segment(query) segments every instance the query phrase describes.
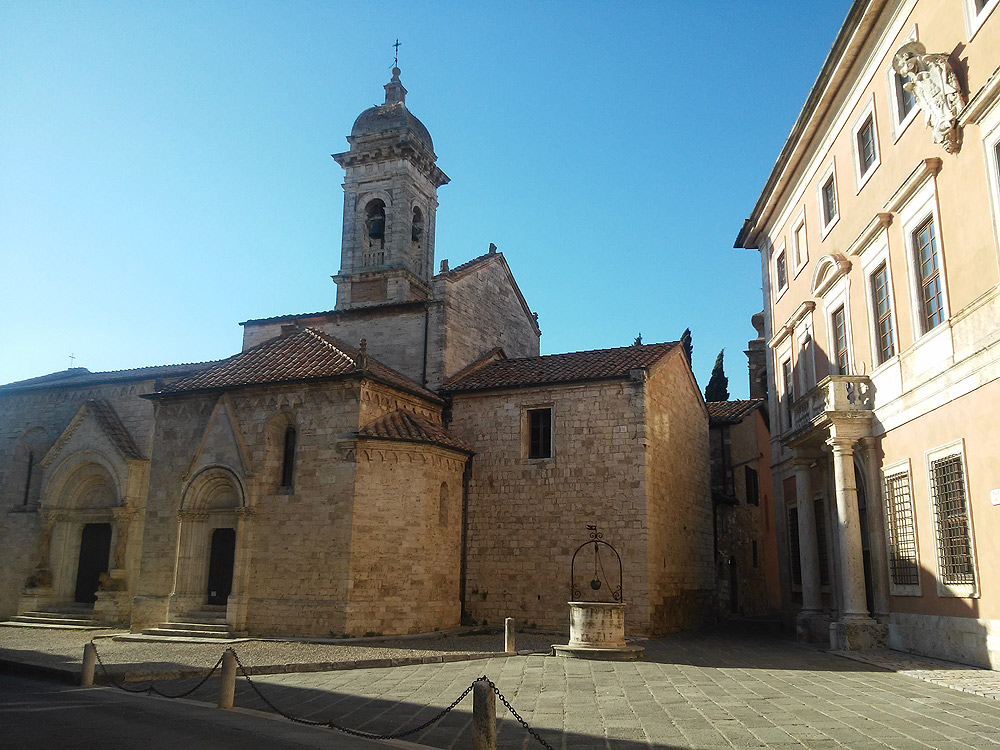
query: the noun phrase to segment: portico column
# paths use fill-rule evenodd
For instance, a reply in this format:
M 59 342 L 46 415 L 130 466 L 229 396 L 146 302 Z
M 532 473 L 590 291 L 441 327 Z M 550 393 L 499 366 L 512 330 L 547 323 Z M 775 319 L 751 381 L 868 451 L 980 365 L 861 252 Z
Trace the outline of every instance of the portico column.
M 802 614 L 813 614 L 821 611 L 820 573 L 815 514 L 811 486 L 811 458 L 795 458 L 793 462 L 796 488 L 799 549 L 803 599 Z
M 883 622 L 888 620 L 888 571 L 885 528 L 884 501 L 882 494 L 879 467 L 876 451 L 877 440 L 870 438 L 862 438 L 859 442 L 864 452 L 864 464 L 869 484 L 867 515 L 872 566 L 873 600 L 876 618 Z
M 838 516 L 839 561 L 841 570 L 842 602 L 841 619 L 868 619 L 869 615 L 866 602 L 863 557 L 853 456 L 854 438 L 830 437 L 827 442 L 833 450 L 835 486 Z

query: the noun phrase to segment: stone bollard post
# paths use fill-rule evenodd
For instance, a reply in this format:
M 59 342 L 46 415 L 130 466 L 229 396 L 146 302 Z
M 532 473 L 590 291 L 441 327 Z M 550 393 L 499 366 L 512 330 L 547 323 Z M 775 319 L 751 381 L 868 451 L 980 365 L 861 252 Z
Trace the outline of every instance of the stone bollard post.
M 481 679 L 474 682 L 473 697 L 473 750 L 497 750 L 496 710 L 496 700 L 492 685 L 487 679 Z
M 92 686 L 94 682 L 97 652 L 94 644 L 91 642 L 85 645 L 81 675 L 81 686 Z
M 223 709 L 228 709 L 233 708 L 234 702 L 237 665 L 235 653 L 232 649 L 227 649 L 224 653 L 223 657 L 220 689 L 218 701 L 218 708 Z
M 505 653 L 510 654 L 516 653 L 515 640 L 515 626 L 513 618 L 509 617 L 505 619 Z

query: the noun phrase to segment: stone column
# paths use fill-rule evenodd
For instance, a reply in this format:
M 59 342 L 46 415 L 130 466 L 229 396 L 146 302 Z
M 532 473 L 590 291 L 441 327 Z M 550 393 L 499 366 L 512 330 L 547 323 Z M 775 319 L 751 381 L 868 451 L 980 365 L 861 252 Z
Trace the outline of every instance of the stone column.
M 872 571 L 874 614 L 877 620 L 884 623 L 888 621 L 888 568 L 886 542 L 884 505 L 880 477 L 880 469 L 877 453 L 877 440 L 873 438 L 863 438 L 859 441 L 864 451 L 864 464 L 869 484 L 867 515 Z
M 841 573 L 842 601 L 841 618 L 846 619 L 868 618 L 863 565 L 862 545 L 853 457 L 853 445 L 855 441 L 851 438 L 832 437 L 827 441 L 833 450 L 835 483 L 838 519 L 838 541 Z
M 822 611 L 820 584 L 819 557 L 814 509 L 811 484 L 811 467 L 812 459 L 800 456 L 793 459 L 796 489 L 799 548 L 803 598 L 802 607 L 797 619 L 797 629 L 800 638 L 809 639 L 810 625 Z
M 836 491 L 838 520 L 838 538 L 841 596 L 842 605 L 839 620 L 830 626 L 830 637 L 831 649 L 864 649 L 885 646 L 886 627 L 875 622 L 869 615 L 866 602 L 862 547 L 853 456 L 853 446 L 858 436 L 839 436 L 835 434 L 826 441 L 833 450 L 835 487 Z

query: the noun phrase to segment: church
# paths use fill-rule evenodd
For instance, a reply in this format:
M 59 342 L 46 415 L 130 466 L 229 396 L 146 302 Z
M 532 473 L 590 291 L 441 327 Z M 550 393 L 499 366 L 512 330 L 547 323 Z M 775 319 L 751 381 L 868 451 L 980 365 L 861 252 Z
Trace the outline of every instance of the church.
M 539 356 L 540 328 L 502 253 L 495 248 L 461 265 L 435 264 L 436 191 L 450 181 L 437 162 L 430 131 L 409 111 L 399 69 L 393 68 L 383 103 L 360 113 L 348 137 L 349 149 L 332 157 L 345 172 L 342 251 L 334 310 L 244 321 L 242 351 L 223 361 L 100 372 L 77 368 L 0 386 L 0 617 L 32 622 L 86 621 L 157 634 L 204 633 L 321 636 L 417 633 L 515 618 L 521 626 L 566 630 L 573 553 L 594 525 L 622 556 L 621 594 L 631 632 L 655 635 L 711 619 L 715 585 L 707 410 L 681 346 L 675 342 Z

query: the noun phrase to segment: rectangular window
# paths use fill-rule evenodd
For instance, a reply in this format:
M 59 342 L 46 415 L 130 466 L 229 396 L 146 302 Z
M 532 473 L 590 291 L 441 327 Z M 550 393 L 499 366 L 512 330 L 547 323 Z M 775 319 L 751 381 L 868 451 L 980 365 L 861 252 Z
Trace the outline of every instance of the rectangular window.
M 834 337 L 835 351 L 835 361 L 837 369 L 837 374 L 844 375 L 849 374 L 849 358 L 846 325 L 845 307 L 842 304 L 832 315 L 832 325 Z
M 528 458 L 550 458 L 552 454 L 552 425 L 551 418 L 552 412 L 551 408 L 528 410 Z
M 929 331 L 944 321 L 944 309 L 940 265 L 934 220 L 930 217 L 912 233 L 915 260 L 922 297 L 922 324 L 924 332 Z
M 806 241 L 806 230 L 804 220 L 796 226 L 793 236 L 793 247 L 795 255 L 795 262 L 796 270 L 800 268 L 808 261 L 808 251 Z
M 791 419 L 792 403 L 794 399 L 793 382 L 793 372 L 790 358 L 781 362 L 784 396 L 784 401 L 786 412 L 787 424 L 790 428 L 792 423 Z
M 748 505 L 759 506 L 759 491 L 758 474 L 757 470 L 748 466 L 744 466 L 746 493 L 746 501 Z
M 896 94 L 897 122 L 903 122 L 915 106 L 915 100 L 912 94 L 904 86 L 911 81 L 910 76 L 902 76 L 895 72 L 894 79 Z
M 975 576 L 962 456 L 955 454 L 932 460 L 930 464 L 930 484 L 936 531 L 940 579 L 946 585 L 975 585 Z
M 910 479 L 907 471 L 885 476 L 884 492 L 886 503 L 885 509 L 888 543 L 889 570 L 891 580 L 894 585 L 917 585 L 919 581 L 919 572 L 916 543 L 916 536 L 910 487 Z
M 833 224 L 838 216 L 838 210 L 835 179 L 832 173 L 829 178 L 824 182 L 821 191 L 821 208 L 824 227 L 828 227 Z
M 869 116 L 856 134 L 859 171 L 862 176 L 866 174 L 875 165 L 877 156 L 876 152 L 874 123 L 873 116 Z
M 886 263 L 882 262 L 870 276 L 870 280 L 876 336 L 878 363 L 882 364 L 895 354 L 894 341 L 894 330 L 889 295 L 888 276 Z
M 758 545 L 756 540 L 752 540 L 752 565 L 755 569 L 759 566 Z
M 783 249 L 778 255 L 776 261 L 776 277 L 777 289 L 780 291 L 784 289 L 787 285 L 787 269 L 786 256 Z

